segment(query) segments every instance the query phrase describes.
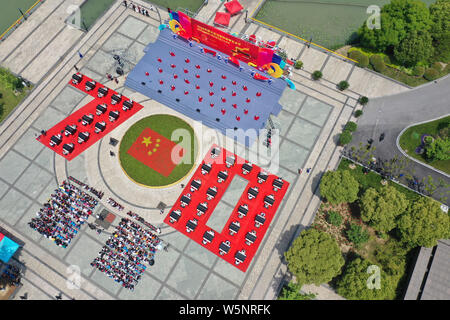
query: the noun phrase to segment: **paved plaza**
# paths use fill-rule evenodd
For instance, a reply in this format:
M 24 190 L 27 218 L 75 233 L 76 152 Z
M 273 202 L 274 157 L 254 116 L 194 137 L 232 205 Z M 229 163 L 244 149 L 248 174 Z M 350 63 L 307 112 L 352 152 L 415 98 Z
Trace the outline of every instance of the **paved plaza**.
M 257 164 L 282 177 L 290 183 L 290 187 L 247 272 L 242 272 L 162 222 L 174 202 L 192 173 L 175 185 L 161 189 L 153 189 L 140 186 L 131 181 L 121 169 L 118 158 L 110 155 L 110 151 L 118 153 L 118 147 L 109 145 L 110 138 L 121 139 L 129 127 L 137 121 L 152 114 L 173 114 L 192 125 L 200 145 L 195 165 L 202 159 L 212 143 L 230 142 L 228 138 L 216 133 L 207 135 L 210 129 L 161 104 L 123 86 L 125 78 L 120 76 L 118 85 L 105 77 L 107 73 L 115 74 L 116 65 L 112 55 L 119 54 L 125 57 L 124 72 L 128 74 L 144 54 L 143 49 L 158 37 L 159 18 L 154 14 L 149 18 L 126 9 L 117 1 L 93 27 L 90 31 L 73 42 L 67 55 L 46 71 L 31 94 L 0 126 L 0 226 L 13 233 L 25 243 L 16 263 L 25 262 L 24 284 L 15 298 L 27 291 L 31 299 L 53 299 L 58 292 L 63 292 L 63 298 L 94 299 L 274 299 L 287 269 L 281 258 L 294 236 L 311 222 L 319 204 L 318 183 L 324 171 L 336 168 L 341 148 L 335 145 L 339 134 L 347 121 L 352 120 L 359 96 L 367 93 L 364 81 L 380 82 L 379 91 L 371 89 L 376 97 L 387 87 L 393 93 L 408 89 L 384 78 L 364 77 L 354 65 L 313 49 L 307 49 L 305 45 L 252 23 L 245 23 L 242 14 L 232 18 L 230 32 L 256 34 L 267 39 L 276 39 L 278 44 L 285 47 L 290 57 L 300 57 L 305 63 L 305 70 L 294 71 L 292 78 L 298 90 L 286 88 L 280 100 L 282 111 L 272 119 L 275 127 L 280 130 L 279 148 L 262 157 Z M 105 208 L 118 216 L 115 226 L 129 209 L 162 229 L 161 239 L 170 245 L 167 251 L 157 251 L 155 265 L 148 267 L 133 293 L 125 289 L 90 265 L 113 231 L 113 227 L 99 235 L 85 226 L 66 249 L 59 247 L 30 228 L 27 224 L 58 185 L 70 176 L 106 193 L 95 211 L 100 212 Z M 118 91 L 143 105 L 144 109 L 137 113 L 118 128 L 69 163 L 35 140 L 40 131 L 48 129 L 93 99 L 67 84 L 74 71 L 75 64 L 84 74 Z M 235 179 L 211 218 L 209 225 L 221 229 L 243 188 L 243 182 Z M 197 16 L 207 23 L 224 4 L 219 0 L 210 0 Z M 336 82 L 348 78 L 354 89 L 343 92 L 336 90 Z M 239 156 L 249 159 L 257 150 L 239 146 L 235 151 Z M 309 72 L 323 69 L 324 79 L 319 82 L 312 81 Z M 126 208 L 119 212 L 105 202 L 110 196 Z M 68 284 L 80 270 L 81 288 L 77 289 Z M 168 206 L 162 216 L 157 207 L 161 201 Z M 248 8 L 256 5 L 256 1 L 241 1 Z M 162 18 L 167 18 L 167 13 L 161 10 Z M 80 59 L 77 52 L 83 52 L 84 57 Z

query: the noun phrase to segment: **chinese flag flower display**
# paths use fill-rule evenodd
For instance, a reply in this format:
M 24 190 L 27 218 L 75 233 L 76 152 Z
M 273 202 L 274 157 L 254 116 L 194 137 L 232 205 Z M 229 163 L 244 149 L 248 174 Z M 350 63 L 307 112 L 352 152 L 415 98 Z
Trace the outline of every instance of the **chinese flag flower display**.
M 127 152 L 129 154 L 136 159 L 157 172 L 166 177 L 168 177 L 176 166 L 180 163 L 185 154 L 185 150 L 180 146 L 158 133 L 149 128 L 145 128 Z

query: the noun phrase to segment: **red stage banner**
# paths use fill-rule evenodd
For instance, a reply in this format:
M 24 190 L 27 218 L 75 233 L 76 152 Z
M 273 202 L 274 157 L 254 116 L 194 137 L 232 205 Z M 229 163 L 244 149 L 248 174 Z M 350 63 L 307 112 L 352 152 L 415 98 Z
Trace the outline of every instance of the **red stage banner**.
M 197 40 L 201 43 L 206 45 L 233 57 L 233 56 L 246 63 L 252 62 L 257 65 L 259 55 L 260 47 L 238 38 L 211 26 L 191 18 L 191 22 L 192 38 Z
M 173 170 L 179 163 L 184 155 L 184 149 L 172 141 L 149 128 L 146 127 L 127 152 L 129 154 L 142 163 L 166 177 L 170 175 Z

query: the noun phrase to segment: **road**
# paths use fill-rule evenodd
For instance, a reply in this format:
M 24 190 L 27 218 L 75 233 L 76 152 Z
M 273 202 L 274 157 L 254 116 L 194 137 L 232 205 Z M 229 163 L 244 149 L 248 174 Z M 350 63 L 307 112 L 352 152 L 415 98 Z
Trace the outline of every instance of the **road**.
M 369 139 L 373 139 L 373 146 L 377 146 L 374 155 L 379 159 L 391 159 L 397 155 L 399 157 L 403 155 L 398 147 L 396 142 L 398 137 L 403 129 L 409 126 L 417 123 L 430 121 L 450 114 L 450 76 L 447 76 L 434 82 L 416 88 L 404 93 L 373 99 L 363 108 L 364 113 L 358 121 L 358 130 L 354 133 L 352 142 L 349 146 L 358 146 L 360 142 L 366 144 Z M 436 183 L 440 177 L 450 184 L 450 179 L 448 174 L 440 173 L 419 163 L 412 161 L 412 167 L 419 180 L 430 175 Z M 436 192 L 433 197 L 439 199 L 439 193 L 444 192 L 443 188 L 439 188 Z M 380 136 L 383 132 L 385 136 L 383 140 L 379 141 Z M 445 203 L 450 206 L 450 200 L 446 199 Z M 450 193 L 446 196 L 450 199 Z M 403 183 L 407 184 L 405 179 Z

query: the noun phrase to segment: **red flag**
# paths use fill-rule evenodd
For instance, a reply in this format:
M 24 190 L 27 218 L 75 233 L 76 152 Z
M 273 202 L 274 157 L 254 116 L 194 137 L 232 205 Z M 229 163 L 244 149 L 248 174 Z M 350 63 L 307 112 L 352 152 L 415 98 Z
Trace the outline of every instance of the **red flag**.
M 139 161 L 166 177 L 170 175 L 174 168 L 178 165 L 185 154 L 185 150 L 180 146 L 149 128 L 146 127 L 127 152 L 129 154 Z

